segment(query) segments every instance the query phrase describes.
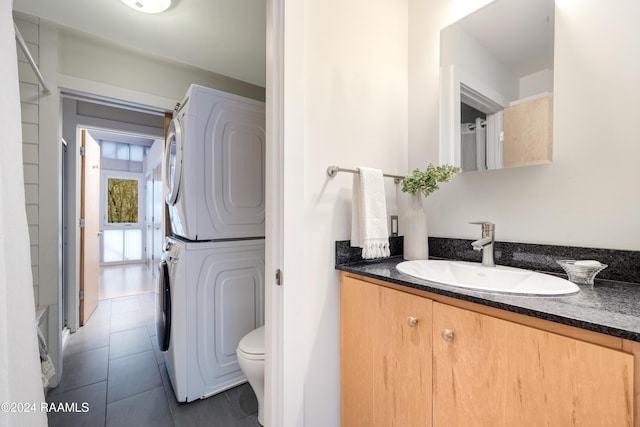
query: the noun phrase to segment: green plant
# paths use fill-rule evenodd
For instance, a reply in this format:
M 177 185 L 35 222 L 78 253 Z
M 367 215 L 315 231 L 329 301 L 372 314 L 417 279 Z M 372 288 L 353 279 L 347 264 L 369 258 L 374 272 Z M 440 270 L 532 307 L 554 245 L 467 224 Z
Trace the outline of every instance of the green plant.
M 402 187 L 401 186 L 402 191 L 412 194 L 416 194 L 417 191 L 421 191 L 425 197 L 427 196 L 439 188 L 438 182 L 449 182 L 456 174 L 460 172 L 460 168 L 450 165 L 434 166 L 431 162 L 423 172 L 418 169 L 414 170 L 401 181 Z

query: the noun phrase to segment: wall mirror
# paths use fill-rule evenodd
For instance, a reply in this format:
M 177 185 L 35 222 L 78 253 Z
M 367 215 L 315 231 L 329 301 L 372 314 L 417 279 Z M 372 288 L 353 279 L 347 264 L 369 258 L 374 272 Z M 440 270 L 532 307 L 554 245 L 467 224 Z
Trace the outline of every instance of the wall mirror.
M 496 0 L 440 31 L 440 163 L 460 166 L 463 172 L 550 163 L 552 159 L 553 115 L 553 78 L 554 0 Z

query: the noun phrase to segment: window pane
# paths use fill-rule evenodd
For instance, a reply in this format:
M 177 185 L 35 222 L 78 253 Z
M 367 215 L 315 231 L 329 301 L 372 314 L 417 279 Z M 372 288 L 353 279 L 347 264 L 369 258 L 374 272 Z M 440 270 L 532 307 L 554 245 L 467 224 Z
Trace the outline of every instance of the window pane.
M 128 179 L 108 178 L 107 189 L 107 208 L 108 216 L 107 221 L 112 224 L 121 223 L 138 223 L 138 180 L 134 179 Z
M 142 230 L 138 229 L 132 229 L 130 230 L 125 230 L 125 238 L 124 259 L 128 261 L 135 260 L 142 260 Z
M 103 255 L 103 262 L 114 262 L 123 261 L 123 230 L 103 230 L 103 242 L 104 246 Z
M 116 158 L 122 160 L 129 160 L 129 144 L 117 143 L 117 149 Z
M 101 147 L 101 156 L 105 158 L 115 159 L 116 157 L 116 143 L 107 141 L 102 141 L 100 145 Z
M 143 161 L 144 149 L 144 147 L 140 145 L 130 145 L 130 160 L 133 161 Z

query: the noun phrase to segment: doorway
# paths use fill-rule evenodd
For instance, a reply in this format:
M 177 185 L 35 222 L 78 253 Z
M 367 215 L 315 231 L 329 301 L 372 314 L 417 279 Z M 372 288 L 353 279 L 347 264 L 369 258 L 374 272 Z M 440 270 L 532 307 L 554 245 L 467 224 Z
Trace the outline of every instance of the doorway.
M 108 102 L 103 99 L 94 99 L 87 96 L 69 95 L 63 94 L 63 137 L 68 143 L 66 155 L 65 188 L 67 196 L 66 208 L 65 239 L 68 244 L 67 255 L 63 262 L 68 277 L 63 282 L 65 328 L 74 333 L 80 326 L 80 301 L 83 296 L 80 290 L 81 257 L 85 255 L 81 251 L 80 232 L 83 222 L 80 201 L 82 178 L 80 174 L 82 159 L 80 150 L 82 130 L 86 130 L 100 147 L 100 173 L 98 193 L 98 252 L 99 269 L 140 264 L 146 270 L 153 271 L 149 267 L 161 250 L 160 238 L 152 236 L 148 242 L 145 226 L 154 222 L 146 219 L 146 177 L 151 174 L 151 185 L 160 188 L 161 183 L 153 181 L 161 178 L 161 161 L 164 142 L 164 111 L 149 109 L 143 111 L 139 105 L 129 108 L 121 102 Z M 107 197 L 108 192 L 124 182 L 130 184 L 133 175 L 136 184 L 137 210 L 134 221 L 118 212 L 114 215 L 109 215 Z M 99 284 L 100 274 L 93 279 L 93 284 Z M 111 251 L 119 244 L 119 251 Z M 162 224 L 162 213 L 157 220 Z M 153 254 L 147 259 L 146 253 Z
M 81 326 L 90 315 L 87 305 L 93 295 L 96 300 L 133 295 L 139 293 L 149 293 L 153 291 L 153 267 L 159 260 L 162 236 L 152 232 L 146 233 L 146 226 L 154 230 L 154 223 L 161 222 L 163 202 L 157 189 L 161 187 L 161 162 L 164 140 L 143 135 L 100 129 L 82 129 L 83 138 L 96 144 L 99 152 L 99 178 L 96 184 L 93 209 L 82 204 L 84 225 L 81 239 L 81 269 L 85 275 L 81 277 L 80 318 Z M 87 253 L 87 238 L 91 239 L 93 235 L 88 228 L 94 222 L 97 226 L 98 242 L 92 253 Z M 97 271 L 90 277 L 87 263 L 92 257 L 97 260 Z M 91 151 L 86 148 L 83 158 L 83 165 Z M 83 185 L 90 175 L 86 171 L 83 175 Z M 80 197 L 92 197 L 83 193 Z

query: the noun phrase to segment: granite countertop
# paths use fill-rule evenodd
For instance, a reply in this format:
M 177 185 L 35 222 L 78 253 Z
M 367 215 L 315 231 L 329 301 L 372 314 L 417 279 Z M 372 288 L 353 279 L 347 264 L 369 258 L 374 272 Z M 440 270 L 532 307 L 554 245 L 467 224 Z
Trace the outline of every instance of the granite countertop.
M 423 280 L 401 273 L 394 267 L 403 260 L 401 256 L 397 256 L 380 260 L 359 262 L 337 265 L 336 269 L 416 289 L 509 311 L 630 340 L 640 342 L 640 284 L 596 279 L 594 287 L 580 285 L 580 292 L 571 295 L 550 297 L 534 296 L 518 296 L 469 290 Z

